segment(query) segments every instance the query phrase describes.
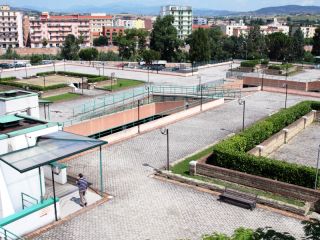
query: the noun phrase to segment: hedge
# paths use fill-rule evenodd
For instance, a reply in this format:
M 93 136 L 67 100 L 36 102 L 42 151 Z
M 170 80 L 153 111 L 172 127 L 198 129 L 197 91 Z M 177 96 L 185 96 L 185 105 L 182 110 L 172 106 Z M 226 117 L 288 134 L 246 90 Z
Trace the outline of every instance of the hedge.
M 6 85 L 21 88 L 25 89 L 28 88 L 31 90 L 40 91 L 45 91 L 57 89 L 69 86 L 66 84 L 58 84 L 44 87 L 42 86 L 35 85 L 24 83 L 9 81 L 1 81 L 0 84 L 2 85 Z
M 248 67 L 253 68 L 257 65 L 261 63 L 260 62 L 259 60 L 247 60 L 249 61 L 245 61 L 241 62 L 240 66 L 243 67 Z
M 56 74 L 56 72 L 54 71 L 47 71 L 49 72 L 45 72 L 37 73 L 36 76 L 44 76 Z
M 4 78 L 0 78 L 0 82 L 3 81 L 10 81 L 18 79 L 15 77 L 6 77 Z
M 275 64 L 271 65 L 268 67 L 269 69 L 280 70 L 284 70 L 288 68 L 288 69 L 293 67 L 293 64 L 287 63 L 289 64 Z
M 313 109 L 318 111 L 320 108 L 320 102 L 304 101 L 288 109 L 284 109 L 273 115 L 265 119 L 260 121 L 248 128 L 243 132 L 238 134 L 219 143 L 213 147 L 213 154 L 208 158 L 207 163 L 213 165 L 251 174 L 305 187 L 313 188 L 316 174 L 316 169 L 311 167 L 296 164 L 264 157 L 259 157 L 248 154 L 247 152 L 287 126 L 308 113 Z

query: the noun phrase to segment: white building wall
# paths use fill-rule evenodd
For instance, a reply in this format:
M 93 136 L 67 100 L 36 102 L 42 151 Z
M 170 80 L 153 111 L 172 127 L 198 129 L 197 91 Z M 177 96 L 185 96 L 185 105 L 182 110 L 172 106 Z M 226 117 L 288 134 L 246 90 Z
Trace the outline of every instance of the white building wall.
M 21 193 L 27 194 L 35 198 L 40 202 L 41 198 L 40 179 L 39 173 L 39 169 L 32 170 L 22 174 L 17 171 L 5 163 L 0 162 L 0 167 L 2 171 L 5 184 L 6 184 L 10 199 L 15 212 L 22 211 L 22 200 Z M 41 178 L 43 179 L 41 181 L 44 182 L 44 175 L 42 170 Z M 43 194 L 45 194 L 45 188 L 42 189 Z
M 3 115 L 19 113 L 24 113 L 30 116 L 35 118 L 39 118 L 40 116 L 39 109 L 38 96 L 28 96 L 30 97 L 11 99 L 13 100 L 8 99 L 7 101 L 0 101 L 0 116 Z
M 7 186 L 4 180 L 3 173 L 2 175 L 2 170 L 0 167 L 0 219 L 10 215 L 14 214 L 15 212 L 10 196 L 8 191 Z
M 22 236 L 29 233 L 34 231 L 42 227 L 55 221 L 55 218 L 54 205 L 49 206 L 20 219 L 5 226 L 6 229 L 16 234 L 17 235 Z M 59 219 L 60 217 L 60 202 L 57 202 L 57 213 Z

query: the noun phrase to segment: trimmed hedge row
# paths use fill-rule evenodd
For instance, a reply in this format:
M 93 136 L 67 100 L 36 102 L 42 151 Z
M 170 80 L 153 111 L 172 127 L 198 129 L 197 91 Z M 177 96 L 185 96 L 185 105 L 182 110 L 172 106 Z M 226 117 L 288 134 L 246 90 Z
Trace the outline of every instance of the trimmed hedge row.
M 253 68 L 257 65 L 260 64 L 260 60 L 247 60 L 249 61 L 245 61 L 241 62 L 240 66 L 243 67 L 248 67 Z
M 15 77 L 6 77 L 4 78 L 0 78 L 0 82 L 3 81 L 10 81 L 18 79 Z
M 59 72 L 50 71 L 48 72 L 46 72 L 38 73 L 37 76 L 44 76 L 56 74 L 62 75 L 66 75 L 76 77 L 84 77 L 88 78 L 88 83 L 93 83 L 103 81 L 105 81 L 109 79 L 109 77 L 105 76 L 101 76 L 90 74 L 86 74 L 73 72 L 57 71 Z
M 246 173 L 277 180 L 288 183 L 310 188 L 313 188 L 315 179 L 316 171 L 314 168 L 310 167 L 264 157 L 259 157 L 248 154 L 247 152 L 287 126 L 308 113 L 312 110 L 320 110 L 320 102 L 304 101 L 288 109 L 284 109 L 273 115 L 263 120 L 258 122 L 245 130 L 245 131 L 223 141 L 214 146 L 212 155 L 208 159 L 206 163 Z
M 293 64 L 287 63 L 289 64 L 275 64 L 271 65 L 268 67 L 269 69 L 280 70 L 284 70 L 288 68 L 288 69 L 293 67 Z
M 48 86 L 45 87 L 36 85 L 23 83 L 10 81 L 1 81 L 0 84 L 3 85 L 11 86 L 25 89 L 28 88 L 31 90 L 38 91 L 45 91 L 57 89 L 69 86 L 66 84 L 59 84 Z

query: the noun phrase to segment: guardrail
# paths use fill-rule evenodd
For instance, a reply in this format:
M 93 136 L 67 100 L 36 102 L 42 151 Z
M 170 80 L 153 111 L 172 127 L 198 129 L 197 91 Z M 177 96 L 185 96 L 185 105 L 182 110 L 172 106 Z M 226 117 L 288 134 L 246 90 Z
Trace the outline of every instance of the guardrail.
M 35 198 L 27 194 L 23 193 L 21 193 L 22 205 L 22 209 L 24 209 L 32 206 L 38 204 L 38 200 Z
M 0 226 L 0 239 L 9 240 L 25 240 L 21 237 L 20 237 L 13 233 Z
M 88 103 L 77 106 L 72 109 L 72 119 L 66 121 L 61 123 L 63 127 L 72 125 L 79 122 L 108 114 L 110 114 L 128 109 L 133 108 L 137 100 L 142 100 L 148 98 L 148 103 L 154 102 L 147 96 L 158 94 L 167 95 L 165 94 L 171 95 L 169 94 L 180 96 L 200 98 L 200 97 L 207 98 L 215 97 L 216 98 L 228 97 L 232 98 L 241 97 L 241 89 L 223 88 L 224 79 L 220 80 L 205 84 L 193 86 L 182 86 L 160 85 L 155 85 L 133 88 L 132 91 L 126 91 L 111 96 L 99 97 Z

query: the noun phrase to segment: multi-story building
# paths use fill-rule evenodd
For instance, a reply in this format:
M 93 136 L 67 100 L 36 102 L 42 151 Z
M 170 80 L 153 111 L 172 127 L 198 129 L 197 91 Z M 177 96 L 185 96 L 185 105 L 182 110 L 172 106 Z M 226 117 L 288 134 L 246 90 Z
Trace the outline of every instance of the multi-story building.
M 193 20 L 193 24 L 196 25 L 208 25 L 208 21 L 207 18 L 198 17 L 194 17 Z
M 220 25 L 220 28 L 225 35 L 230 36 L 236 36 L 245 35 L 248 33 L 249 29 L 249 27 L 244 24 L 243 20 L 240 20 L 239 23 L 238 23 L 234 21 L 229 22 L 231 23 L 225 24 Z
M 119 35 L 124 34 L 124 29 L 125 31 L 124 27 L 103 27 L 102 34 L 102 35 L 107 37 L 109 42 L 109 44 L 113 45 L 114 43 L 114 38 Z
M 82 36 L 83 42 L 82 46 L 90 46 L 90 21 L 87 16 L 76 15 L 54 16 L 50 16 L 48 12 L 43 12 L 39 18 L 30 18 L 30 39 L 32 48 L 43 47 L 58 47 L 62 46 L 66 38 L 70 33 L 78 38 Z M 45 45 L 45 41 L 47 44 Z
M 315 29 L 316 31 L 317 27 L 311 26 L 304 26 L 298 27 L 300 26 L 295 26 L 293 27 L 292 28 L 292 34 L 293 34 L 300 28 L 303 33 L 305 39 L 306 38 L 313 38 L 315 34 Z
M 89 16 L 81 16 L 83 20 L 84 19 L 88 19 L 90 22 L 90 31 L 93 32 L 102 32 L 104 26 L 105 27 L 110 27 L 114 26 L 114 20 L 112 16 L 101 13 L 94 13 Z
M 184 39 L 189 35 L 192 33 L 192 7 L 188 6 L 175 6 L 170 5 L 166 6 L 162 6 L 160 14 L 163 18 L 163 16 L 172 15 L 174 18 L 174 22 L 173 24 L 176 28 L 178 32 L 178 36 L 180 39 Z
M 289 35 L 290 27 L 285 25 L 282 23 L 278 22 L 277 18 L 274 18 L 272 23 L 268 24 L 269 25 L 264 25 L 260 27 L 261 31 L 264 35 L 273 34 L 271 33 L 279 32 L 283 33 L 287 35 Z
M 13 11 L 12 11 L 8 5 L 2 5 L 4 6 L 0 6 L 0 47 L 2 48 L 6 48 L 13 47 L 11 48 L 19 47 L 23 47 L 23 27 L 22 20 L 23 16 L 21 12 Z

